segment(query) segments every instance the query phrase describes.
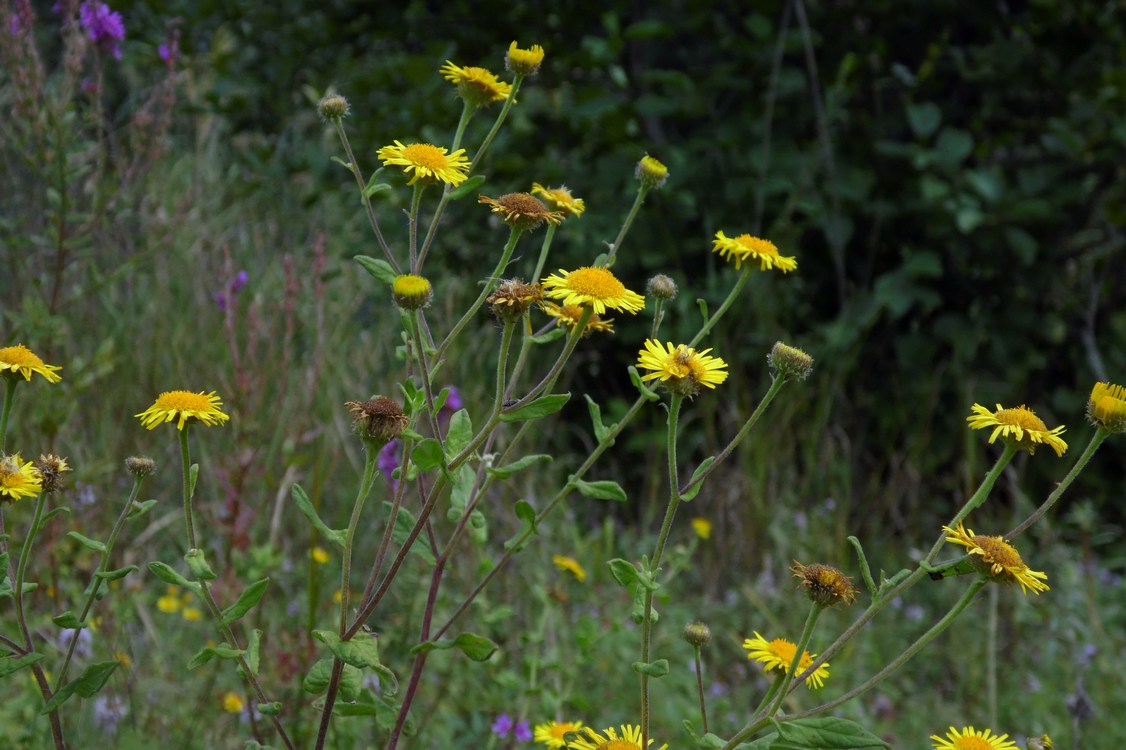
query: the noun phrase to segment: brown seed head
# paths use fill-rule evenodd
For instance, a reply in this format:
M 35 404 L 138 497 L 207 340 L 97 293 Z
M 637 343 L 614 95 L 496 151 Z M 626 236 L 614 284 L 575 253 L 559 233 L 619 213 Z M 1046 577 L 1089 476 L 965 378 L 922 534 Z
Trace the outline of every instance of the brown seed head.
M 795 576 L 801 579 L 801 586 L 805 587 L 809 599 L 823 608 L 842 603 L 848 605 L 855 601 L 857 590 L 853 585 L 851 579 L 838 569 L 831 566 L 816 563 L 806 566 L 796 560 L 791 570 Z

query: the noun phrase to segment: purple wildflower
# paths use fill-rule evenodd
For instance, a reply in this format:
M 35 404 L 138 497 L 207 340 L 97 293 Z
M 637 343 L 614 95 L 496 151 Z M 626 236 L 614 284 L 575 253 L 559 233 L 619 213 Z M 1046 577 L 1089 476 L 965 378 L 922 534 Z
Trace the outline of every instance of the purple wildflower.
M 501 713 L 495 720 L 491 728 L 496 735 L 503 738 L 507 736 L 513 729 L 513 721 L 508 715 Z
M 88 0 L 80 5 L 79 12 L 81 25 L 85 29 L 90 40 L 103 49 L 111 52 L 115 58 L 120 59 L 122 55 L 119 43 L 125 36 L 125 26 L 121 14 L 110 9 L 108 5 L 102 2 L 92 2 Z
M 448 392 L 447 398 L 442 409 L 455 412 L 463 408 L 463 402 L 458 389 L 456 386 L 451 385 L 447 386 Z
M 179 38 L 180 34 L 178 29 L 175 29 L 166 41 L 159 46 L 157 51 L 160 59 L 169 67 L 173 66 L 180 56 Z
M 226 311 L 229 305 L 233 304 L 234 296 L 249 282 L 249 276 L 246 270 L 240 270 L 236 275 L 234 279 L 229 282 L 226 289 L 213 293 L 212 298 L 221 311 Z
M 378 457 L 377 462 L 379 468 L 391 484 L 393 492 L 398 490 L 398 482 L 392 477 L 392 473 L 400 467 L 400 459 L 399 455 L 400 441 L 396 439 L 387 443 L 381 450 Z
M 514 735 L 515 739 L 520 742 L 527 742 L 532 740 L 533 734 L 528 721 L 519 721 L 516 725 Z

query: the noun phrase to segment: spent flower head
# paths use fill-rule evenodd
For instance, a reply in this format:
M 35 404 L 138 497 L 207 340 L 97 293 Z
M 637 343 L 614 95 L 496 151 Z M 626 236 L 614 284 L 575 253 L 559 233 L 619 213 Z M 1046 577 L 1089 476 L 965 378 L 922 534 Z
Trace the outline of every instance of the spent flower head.
M 647 283 L 646 291 L 648 295 L 660 300 L 670 301 L 676 298 L 678 292 L 678 288 L 674 280 L 669 276 L 662 274 L 657 274 L 649 279 Z
M 152 406 L 143 412 L 135 415 L 147 429 L 153 429 L 160 424 L 177 420 L 177 430 L 183 430 L 187 424 L 198 422 L 206 426 L 222 425 L 229 420 L 229 416 L 221 411 L 222 401 L 214 391 L 208 393 L 177 390 L 161 393 Z
M 1126 431 L 1126 387 L 1106 382 L 1098 382 L 1093 386 L 1087 406 L 1087 418 L 1095 425 L 1113 433 L 1120 433 Z
M 373 441 L 381 446 L 399 437 L 410 421 L 401 406 L 391 399 L 380 396 L 361 402 L 352 401 L 344 403 L 353 417 L 353 431 L 363 439 Z
M 511 85 L 499 80 L 496 75 L 484 68 L 468 66 L 460 67 L 447 60 L 440 70 L 445 79 L 456 85 L 459 95 L 466 104 L 475 108 L 481 108 L 494 102 L 506 100 L 511 95 Z
M 646 154 L 637 164 L 635 170 L 635 177 L 642 185 L 644 189 L 660 189 L 668 179 L 669 173 L 668 169 L 663 163 Z
M 35 467 L 39 474 L 43 493 L 54 493 L 64 489 L 62 475 L 71 470 L 65 458 L 52 454 L 41 454 L 35 462 Z
M 395 278 L 392 284 L 392 298 L 399 307 L 406 310 L 419 310 L 425 308 L 432 301 L 433 291 L 430 283 L 425 277 L 409 274 L 401 274 Z
M 725 381 L 728 375 L 726 363 L 720 358 L 708 355 L 710 348 L 698 352 L 693 348 L 684 344 L 662 343 L 648 338 L 639 353 L 637 368 L 653 371 L 641 377 L 643 381 L 657 379 L 673 393 L 682 396 L 695 396 L 703 386 L 713 389 Z
M 414 143 L 405 145 L 396 139 L 392 145 L 381 147 L 376 155 L 386 166 L 400 166 L 406 174 L 412 175 L 407 184 L 412 185 L 418 182 L 425 184 L 436 182 L 457 186 L 466 180 L 470 163 L 466 157 L 464 148 L 448 154 L 447 149 L 427 143 Z
M 566 747 L 569 739 L 579 733 L 583 728 L 582 722 L 578 721 L 561 722 L 551 721 L 534 726 L 534 740 L 554 750 Z
M 613 727 L 608 727 L 600 733 L 589 727 L 585 727 L 579 734 L 577 738 L 572 740 L 568 747 L 572 750 L 643 750 L 641 728 L 637 725 L 620 725 L 621 734 Z M 667 750 L 668 744 L 662 744 L 658 750 Z M 647 744 L 652 745 L 654 741 L 651 737 Z
M 796 258 L 782 256 L 773 242 L 743 233 L 733 238 L 727 237 L 722 230 L 716 233 L 713 243 L 713 252 L 717 252 L 729 261 L 734 261 L 736 269 L 739 269 L 744 261 L 758 261 L 762 272 L 776 268 L 785 273 L 795 270 L 797 266 Z
M 565 186 L 553 188 L 547 188 L 538 183 L 533 183 L 531 194 L 540 196 L 556 210 L 564 214 L 564 219 L 568 216 L 580 216 L 585 210 L 585 204 L 582 199 L 574 197 L 569 189 Z
M 583 315 L 583 308 L 578 305 L 560 305 L 545 300 L 540 306 L 545 313 L 554 318 L 557 326 L 561 327 L 565 326 L 573 330 Z M 602 319 L 599 314 L 595 313 L 590 316 L 582 335 L 584 337 L 588 336 L 593 332 L 600 332 L 613 333 L 613 319 Z
M 520 319 L 532 305 L 541 302 L 543 297 L 543 289 L 539 284 L 526 282 L 519 278 L 503 280 L 486 300 L 491 306 L 494 313 L 500 320 L 513 322 Z
M 146 456 L 131 456 L 126 459 L 124 463 L 128 472 L 139 478 L 145 477 L 151 475 L 155 470 L 156 464 L 153 459 Z
M 543 61 L 545 53 L 543 47 L 537 44 L 532 46 L 528 49 L 522 49 L 517 46 L 517 41 L 512 41 L 505 57 L 505 65 L 507 70 L 518 75 L 531 76 L 537 73 Z
M 558 225 L 564 217 L 563 212 L 549 210 L 544 203 L 529 193 L 518 192 L 504 195 L 495 199 L 482 195 L 478 197 L 478 202 L 490 206 L 492 213 L 499 215 L 512 229 L 523 231 L 534 229 L 544 222 Z
M 930 739 L 934 741 L 933 750 L 1017 750 L 1017 745 L 1009 739 L 1007 734 L 999 735 L 994 735 L 991 729 L 980 731 L 975 730 L 973 726 L 965 726 L 960 731 L 951 726 L 945 738 L 933 734 Z
M 767 673 L 776 671 L 787 672 L 796 652 L 796 645 L 787 639 L 776 639 L 768 641 L 755 630 L 753 639 L 745 639 L 743 647 L 748 653 L 748 658 L 760 664 Z M 829 676 L 828 663 L 823 663 L 807 679 L 807 686 L 811 689 L 820 689 Z M 798 674 L 802 673 L 813 664 L 816 655 L 804 650 L 797 667 Z
M 991 412 L 985 407 L 975 403 L 972 408 L 973 414 L 966 419 L 972 429 L 994 428 L 989 440 L 990 445 L 999 437 L 1008 444 L 1019 449 L 1026 450 L 1033 455 L 1038 445 L 1046 444 L 1053 449 L 1058 456 L 1062 456 L 1066 451 L 1068 446 L 1062 438 L 1057 437 L 1066 430 L 1062 425 L 1049 430 L 1043 421 L 1030 409 L 1024 405 L 1006 409 L 997 403 L 995 412 Z
M 547 297 L 562 300 L 563 305 L 590 306 L 595 314 L 604 314 L 607 309 L 621 310 L 635 314 L 644 308 L 645 302 L 644 297 L 626 288 L 609 269 L 602 267 L 581 267 L 573 271 L 559 270 L 558 275 L 554 274 L 543 279 L 542 283 Z
M 789 346 L 780 341 L 775 343 L 767 357 L 768 364 L 781 378 L 803 380 L 811 373 L 814 361 L 812 357 L 799 348 Z
M 39 495 L 43 488 L 39 471 L 32 462 L 23 461 L 19 454 L 0 454 L 0 502 L 14 502 L 23 497 L 33 497 Z
M 1024 594 L 1031 590 L 1034 594 L 1049 590 L 1046 573 L 1031 570 L 1024 562 L 1015 548 L 1000 536 L 975 535 L 972 529 L 967 529 L 961 521 L 955 528 L 943 526 L 943 531 L 947 532 L 947 541 L 965 547 L 968 551 L 970 561 L 979 572 L 991 579 L 1003 583 L 1019 583 Z
M 857 591 L 850 578 L 837 568 L 819 563 L 805 565 L 795 560 L 790 570 L 799 578 L 810 600 L 821 607 L 829 607 L 839 604 L 849 605 L 855 601 Z
M 698 647 L 706 646 L 710 642 L 711 636 L 710 628 L 704 623 L 700 622 L 691 622 L 684 628 L 684 639 L 691 645 Z
M 0 349 L 0 374 L 11 379 L 15 379 L 21 376 L 27 381 L 31 380 L 32 374 L 38 374 L 45 378 L 49 383 L 57 383 L 62 379 L 57 373 L 62 367 L 45 364 L 42 359 L 24 345 L 19 344 Z
M 318 113 L 322 120 L 329 122 L 336 122 L 341 120 L 350 114 L 350 105 L 346 98 L 338 94 L 326 94 L 319 102 L 317 106 Z

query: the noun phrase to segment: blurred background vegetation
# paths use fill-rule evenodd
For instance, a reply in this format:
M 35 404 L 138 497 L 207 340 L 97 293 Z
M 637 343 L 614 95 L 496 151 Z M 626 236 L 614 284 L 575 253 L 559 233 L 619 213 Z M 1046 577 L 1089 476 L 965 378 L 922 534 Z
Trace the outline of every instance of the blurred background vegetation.
M 207 490 L 229 563 L 270 567 L 297 552 L 275 507 L 296 480 L 329 507 L 346 504 L 361 457 L 348 432 L 342 401 L 396 389 L 398 321 L 351 256 L 377 253 L 347 173 L 329 159 L 340 147 L 313 107 L 327 90 L 345 94 L 353 108 L 347 126 L 361 164 L 374 169 L 376 149 L 394 140 L 450 141 L 461 104 L 436 71 L 445 60 L 501 71 L 509 41 L 546 47 L 545 67 L 524 89 L 484 167 L 486 195 L 564 183 L 587 202 L 588 213 L 566 224 L 554 245 L 554 267 L 588 264 L 615 235 L 633 194 L 633 164 L 647 152 L 670 166 L 670 183 L 650 196 L 616 266 L 633 290 L 661 271 L 682 287 L 665 331 L 671 340 L 691 335 L 700 322 L 697 299 L 718 305 L 734 275 L 709 249 L 714 231 L 765 235 L 800 263 L 796 274 L 758 276 L 708 343 L 733 366 L 730 381 L 688 410 L 683 456 L 694 462 L 721 446 L 766 389 L 765 354 L 776 339 L 803 347 L 817 359 L 813 378 L 783 391 L 768 425 L 689 508 L 714 523 L 682 577 L 711 602 L 698 614 L 745 635 L 792 595 L 782 573 L 792 557 L 848 562 L 847 534 L 865 539 L 874 567 L 899 568 L 973 490 L 997 452 L 964 425 L 971 404 L 1028 404 L 1080 452 L 1090 434 L 1081 414 L 1093 381 L 1126 379 L 1126 9 L 1121 3 L 791 2 L 614 3 L 357 3 L 352 1 L 115 2 L 129 27 L 121 61 L 105 55 L 76 67 L 69 85 L 57 21 L 48 2 L 34 4 L 45 75 L 38 99 L 26 100 L 11 57 L 0 75 L 1 102 L 14 113 L 0 138 L 3 341 L 25 343 L 65 369 L 62 387 L 22 398 L 13 438 L 63 452 L 77 467 L 75 483 L 109 502 L 121 489 L 120 458 L 151 452 L 169 469 L 176 463 L 173 441 L 145 433 L 131 417 L 167 388 L 218 389 L 234 414 L 232 429 L 208 434 L 202 458 L 218 475 Z M 1110 440 L 1055 512 L 1024 541 L 1032 567 L 1050 571 L 1054 591 L 1035 601 L 1002 596 L 1003 639 L 1017 663 L 1003 676 L 1003 719 L 1094 747 L 1120 747 L 1126 736 L 1110 714 L 1111 661 L 1124 655 L 1122 441 Z M 662 413 L 654 408 L 597 470 L 627 486 L 632 502 L 607 521 L 605 506 L 578 500 L 552 536 L 570 549 L 612 558 L 619 534 L 647 533 L 661 504 Z M 984 678 L 926 658 L 854 709 L 909 747 L 949 723 L 969 723 Z M 493 263 L 501 235 L 471 200 L 452 205 L 431 263 L 442 295 L 431 318 L 458 309 Z M 582 346 L 567 386 L 619 414 L 636 397 L 626 373 L 650 322 L 641 316 Z M 1037 506 L 1071 464 L 1044 451 L 1016 459 L 975 525 L 1000 531 Z M 554 434 L 560 472 L 591 443 L 583 403 L 575 398 Z M 445 375 L 473 403 L 484 404 L 489 385 L 472 380 L 489 353 L 469 345 Z M 385 232 L 399 237 L 405 190 L 378 199 Z M 75 509 L 75 523 L 108 527 L 99 503 Z M 970 618 L 949 640 L 975 644 L 983 624 Z M 183 56 L 167 67 L 157 49 L 175 35 Z M 1077 708 L 1083 685 L 1095 695 L 1093 719 Z M 175 496 L 176 472 L 166 471 L 153 490 Z M 469 143 L 479 142 L 491 118 L 482 115 L 470 127 Z M 62 540 L 47 552 L 57 562 L 75 554 Z M 731 687 L 746 670 L 740 661 L 718 683 Z M 325 591 L 307 590 L 309 622 Z M 155 542 L 174 546 L 177 535 L 154 529 Z M 239 269 L 248 271 L 246 288 L 229 291 Z

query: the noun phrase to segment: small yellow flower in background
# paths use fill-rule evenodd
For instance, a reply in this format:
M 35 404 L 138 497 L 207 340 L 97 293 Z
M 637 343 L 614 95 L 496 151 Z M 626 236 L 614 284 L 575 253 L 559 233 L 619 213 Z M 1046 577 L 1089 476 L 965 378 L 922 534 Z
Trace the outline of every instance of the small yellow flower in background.
M 33 463 L 23 461 L 19 454 L 4 455 L 0 453 L 0 501 L 14 502 L 23 497 L 35 497 L 42 491 L 41 477 L 38 470 Z
M 245 707 L 245 703 L 241 696 L 234 692 L 229 691 L 222 696 L 222 707 L 226 712 L 236 714 L 241 713 Z
M 643 750 L 641 743 L 642 735 L 640 725 L 621 725 L 621 735 L 612 727 L 606 728 L 601 734 L 589 727 L 584 728 L 585 736 L 580 732 L 579 738 L 572 741 L 569 746 L 572 750 Z M 667 750 L 668 744 L 662 744 L 658 750 Z M 654 740 L 649 738 L 649 745 L 653 744 Z
M 796 645 L 785 639 L 777 639 L 767 641 L 755 630 L 755 639 L 745 639 L 742 647 L 748 651 L 748 658 L 760 663 L 768 673 L 774 670 L 787 672 L 796 651 Z M 807 686 L 811 689 L 820 689 L 829 675 L 829 664 L 825 663 L 818 667 L 807 679 Z M 798 665 L 798 674 L 802 673 L 812 664 L 817 655 L 804 650 Z
M 554 188 L 546 188 L 538 183 L 533 183 L 531 194 L 542 196 L 554 209 L 561 212 L 566 216 L 580 216 L 585 210 L 585 204 L 583 200 L 573 196 L 569 189 L 565 186 Z
M 556 325 L 560 327 L 566 326 L 572 329 L 577 325 L 582 315 L 583 307 L 576 305 L 559 305 L 546 301 L 539 306 L 545 313 L 556 319 Z M 598 314 L 592 314 L 582 335 L 587 336 L 592 332 L 602 332 L 613 333 L 613 319 L 602 319 Z
M 501 81 L 492 73 L 484 68 L 468 66 L 460 67 L 447 60 L 440 70 L 444 78 L 457 86 L 459 94 L 464 101 L 471 106 L 479 108 L 497 101 L 504 101 L 511 93 L 511 85 Z
M 318 564 L 326 564 L 330 558 L 328 552 L 324 549 L 318 546 L 311 548 L 310 555 L 313 561 Z
M 759 261 L 761 270 L 765 271 L 776 268 L 785 273 L 795 270 L 798 266 L 794 257 L 781 256 L 777 247 L 771 241 L 744 234 L 729 239 L 722 230 L 716 233 L 713 243 L 713 252 L 717 252 L 729 261 L 734 261 L 736 269 L 740 269 L 743 261 Z
M 566 571 L 571 573 L 579 582 L 585 582 L 587 575 L 584 569 L 578 561 L 571 557 L 555 554 L 552 559 L 553 564 L 561 571 Z
M 947 534 L 947 541 L 967 548 L 971 563 L 983 574 L 1003 583 L 1019 583 L 1023 594 L 1030 590 L 1037 595 L 1042 591 L 1049 591 L 1046 573 L 1031 570 L 1023 561 L 1016 549 L 999 536 L 975 535 L 973 531 L 966 529 L 963 523 L 959 523 L 956 528 L 942 527 Z
M 517 46 L 517 42 L 513 41 L 510 45 L 505 60 L 506 70 L 521 75 L 529 76 L 537 73 L 543 61 L 545 54 L 543 47 L 539 45 L 532 45 L 530 49 L 521 49 Z
M 703 517 L 694 517 L 691 521 L 691 526 L 696 535 L 702 540 L 706 540 L 710 538 L 712 529 L 712 523 L 707 519 Z
M 654 371 L 641 377 L 643 381 L 657 379 L 671 391 L 683 396 L 694 396 L 702 385 L 713 389 L 728 378 L 727 365 L 722 359 L 709 355 L 710 348 L 698 352 L 693 348 L 686 345 L 663 344 L 653 339 L 647 339 L 639 355 L 637 368 Z
M 850 578 L 837 568 L 831 566 L 815 563 L 807 566 L 795 560 L 791 572 L 802 580 L 801 585 L 807 589 L 807 593 L 811 601 L 824 607 L 842 603 L 848 605 L 855 601 L 857 591 Z
M 336 589 L 333 595 L 333 602 L 339 604 L 342 600 L 342 589 Z
M 559 275 L 552 275 L 545 278 L 542 283 L 547 297 L 562 300 L 563 305 L 590 306 L 595 314 L 604 314 L 607 309 L 622 310 L 635 314 L 644 308 L 645 300 L 643 296 L 627 289 L 614 275 L 609 269 L 598 267 L 581 267 L 574 271 L 559 270 Z
M 182 608 L 183 604 L 180 598 L 177 588 L 173 586 L 168 586 L 165 595 L 161 597 L 157 600 L 157 608 L 162 612 L 169 614 L 177 612 Z
M 668 179 L 669 171 L 667 167 L 660 161 L 646 154 L 637 164 L 635 170 L 635 176 L 641 183 L 644 188 L 649 189 L 654 188 L 658 189 L 662 187 Z
M 229 416 L 221 411 L 222 402 L 215 392 L 203 393 L 176 390 L 161 393 L 153 405 L 143 412 L 134 416 L 140 419 L 144 427 L 151 430 L 161 424 L 177 419 L 177 430 L 183 430 L 188 421 L 201 423 L 206 426 L 222 425 L 229 420 Z
M 559 722 L 551 721 L 543 724 L 539 724 L 534 727 L 534 741 L 544 744 L 549 748 L 557 749 L 567 746 L 567 734 L 578 732 L 583 728 L 582 722 Z
M 386 166 L 402 166 L 405 173 L 413 175 L 407 184 L 412 185 L 420 181 L 426 184 L 437 181 L 455 186 L 465 181 L 470 163 L 466 157 L 464 148 L 448 154 L 447 149 L 426 143 L 417 143 L 405 145 L 396 139 L 392 145 L 381 147 L 376 155 Z
M 523 231 L 534 229 L 545 221 L 557 225 L 561 222 L 564 216 L 563 212 L 549 210 L 543 202 L 529 193 L 518 192 L 503 195 L 495 199 L 482 195 L 478 197 L 478 202 L 489 206 L 493 213 L 502 217 L 505 222 L 514 229 Z
M 1098 382 L 1093 386 L 1087 406 L 1087 417 L 1094 424 L 1113 433 L 1120 433 L 1126 431 L 1126 387 L 1110 383 Z
M 185 606 L 181 612 L 183 619 L 193 622 L 201 620 L 203 616 L 201 611 L 198 608 Z
M 30 381 L 33 373 L 41 375 L 50 383 L 58 383 L 62 378 L 56 373 L 63 367 L 44 364 L 42 359 L 25 346 L 21 344 L 13 346 L 0 348 L 0 374 L 11 378 L 15 378 L 22 375 L 26 381 Z
M 123 667 L 127 669 L 132 666 L 132 660 L 128 653 L 121 651 L 115 651 L 113 655 L 114 660 L 118 662 Z
M 951 725 L 945 739 L 937 735 L 932 735 L 930 739 L 934 741 L 933 750 L 1017 750 L 1017 745 L 1009 739 L 1007 734 L 993 735 L 991 728 L 979 732 L 971 726 L 964 727 L 958 731 Z
M 966 419 L 972 429 L 994 428 L 989 440 L 990 445 L 1000 436 L 1006 443 L 1034 454 L 1038 444 L 1046 444 L 1054 450 L 1059 457 L 1066 452 L 1068 445 L 1058 436 L 1066 430 L 1062 425 L 1050 430 L 1036 414 L 1024 405 L 1006 409 L 997 403 L 995 412 L 990 412 L 987 408 L 975 403 L 972 408 L 973 414 Z

